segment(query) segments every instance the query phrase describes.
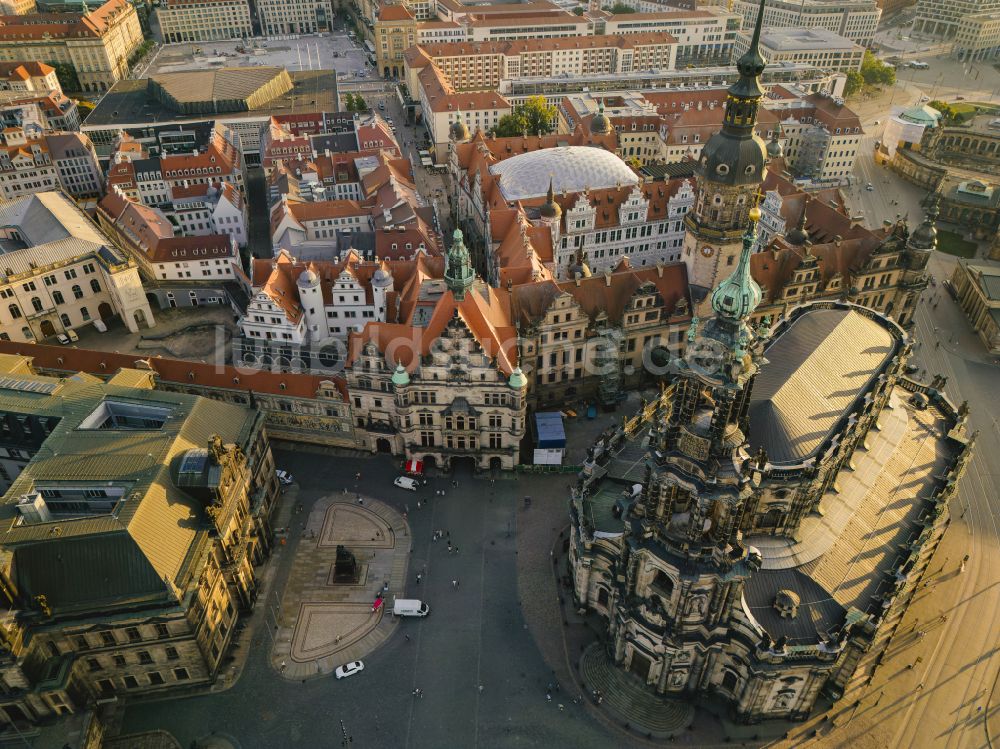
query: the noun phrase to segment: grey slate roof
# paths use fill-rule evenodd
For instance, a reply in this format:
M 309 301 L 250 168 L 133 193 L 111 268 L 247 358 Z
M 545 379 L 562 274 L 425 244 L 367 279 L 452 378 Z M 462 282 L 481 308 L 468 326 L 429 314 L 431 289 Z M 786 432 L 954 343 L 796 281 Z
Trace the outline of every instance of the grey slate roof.
M 765 353 L 768 362 L 754 384 L 750 408 L 750 443 L 753 451 L 764 448 L 771 463 L 790 463 L 804 461 L 818 450 L 842 417 L 846 416 L 893 355 L 895 339 L 887 329 L 874 320 L 850 309 L 812 309 L 801 315 L 768 346 Z
M 821 635 L 830 635 L 843 623 L 846 611 L 825 589 L 800 570 L 761 570 L 754 573 L 747 582 L 744 589 L 746 603 L 754 617 L 773 639 L 786 635 L 789 639 L 789 644 L 815 644 Z M 796 618 L 782 618 L 773 605 L 777 592 L 783 588 L 797 593 L 801 601 Z

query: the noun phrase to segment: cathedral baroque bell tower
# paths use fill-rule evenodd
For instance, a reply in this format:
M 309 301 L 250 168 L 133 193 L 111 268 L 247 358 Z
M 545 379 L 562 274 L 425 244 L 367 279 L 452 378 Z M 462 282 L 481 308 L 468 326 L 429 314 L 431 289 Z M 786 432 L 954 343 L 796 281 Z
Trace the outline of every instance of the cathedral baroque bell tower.
M 754 132 L 763 91 L 759 80 L 767 62 L 758 49 L 765 1 L 761 1 L 750 46 L 737 62 L 739 78 L 728 90 L 722 128 L 705 143 L 696 168 L 697 193 L 694 207 L 687 215 L 683 257 L 688 269 L 689 281 L 702 296 L 696 311 L 701 315 L 709 314 L 707 291 L 715 286 L 719 277 L 729 272 L 740 253 L 740 239 L 754 195 L 762 184 L 768 156 L 766 143 Z
M 760 566 L 760 553 L 744 544 L 740 528 L 759 479 L 758 458 L 748 452 L 750 390 L 762 362 L 767 323 L 755 330 L 747 322 L 763 296 L 750 274 L 750 259 L 756 239 L 760 210 L 754 205 L 746 212 L 749 223 L 741 240 L 741 251 L 731 275 L 716 287 L 708 299 L 713 317 L 703 325 L 693 318 L 685 355 L 671 362 L 673 395 L 650 431 L 642 489 L 624 512 L 625 536 L 616 565 L 622 592 L 616 597 L 614 615 L 610 617 L 615 661 L 655 685 L 658 692 L 687 692 L 704 690 L 709 682 L 719 682 L 724 661 L 718 637 L 741 627 L 743 584 Z

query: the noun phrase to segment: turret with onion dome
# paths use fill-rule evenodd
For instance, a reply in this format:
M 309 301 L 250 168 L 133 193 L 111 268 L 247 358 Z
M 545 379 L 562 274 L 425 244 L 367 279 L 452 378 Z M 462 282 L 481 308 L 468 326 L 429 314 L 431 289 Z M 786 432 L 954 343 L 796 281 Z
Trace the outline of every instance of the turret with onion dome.
M 909 237 L 908 246 L 914 249 L 925 250 L 934 250 L 937 244 L 937 236 L 936 221 L 939 214 L 940 194 L 935 192 L 930 199 L 924 220 L 921 224 Z
M 527 379 L 520 367 L 518 365 L 512 372 L 508 380 L 509 387 L 519 390 L 523 388 L 527 385 Z
M 462 230 L 456 229 L 453 235 L 453 243 L 447 254 L 444 278 L 448 288 L 453 294 L 456 301 L 462 301 L 467 291 L 473 284 L 475 277 L 471 264 L 469 254 L 464 244 Z
M 555 201 L 553 179 L 550 175 L 550 181 L 545 203 L 541 207 L 539 213 L 542 220 L 546 223 L 554 223 L 560 219 L 562 212 L 561 206 Z
M 396 386 L 403 387 L 410 383 L 409 375 L 407 371 L 400 362 L 397 362 L 397 366 L 391 378 L 392 383 Z
M 809 239 L 809 234 L 806 229 L 807 207 L 809 198 L 807 196 L 803 203 L 801 214 L 795 227 L 785 235 L 786 241 L 790 244 L 798 246 L 804 245 Z
M 607 135 L 612 133 L 614 129 L 609 117 L 605 113 L 603 99 L 599 101 L 598 112 L 591 121 L 590 128 L 593 135 Z

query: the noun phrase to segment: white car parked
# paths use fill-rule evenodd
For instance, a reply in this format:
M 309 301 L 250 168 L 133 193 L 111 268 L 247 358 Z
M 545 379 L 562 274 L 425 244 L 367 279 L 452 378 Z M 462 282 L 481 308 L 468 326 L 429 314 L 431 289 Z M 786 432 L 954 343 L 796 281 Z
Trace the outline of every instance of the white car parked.
M 290 485 L 294 483 L 294 477 L 289 473 L 283 470 L 278 469 L 275 473 L 281 485 L 286 486 Z
M 418 482 L 412 478 L 404 476 L 399 476 L 393 482 L 396 487 L 416 492 L 418 487 Z
M 364 665 L 362 661 L 354 661 L 338 667 L 335 671 L 335 675 L 338 680 L 351 676 L 360 672 L 364 669 Z

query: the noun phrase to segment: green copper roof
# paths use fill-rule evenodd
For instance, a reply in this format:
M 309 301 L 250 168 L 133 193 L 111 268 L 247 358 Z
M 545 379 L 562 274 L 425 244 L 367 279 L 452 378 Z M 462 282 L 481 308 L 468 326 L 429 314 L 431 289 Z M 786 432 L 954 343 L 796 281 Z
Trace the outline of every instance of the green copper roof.
M 732 275 L 717 286 L 711 297 L 711 305 L 716 315 L 732 320 L 746 320 L 760 303 L 762 296 L 761 289 L 750 275 L 750 258 L 757 234 L 757 221 L 751 220 L 743 237 L 743 244 L 738 265 Z
M 516 367 L 510 375 L 508 383 L 511 388 L 520 389 L 527 385 L 527 379 L 520 368 L 521 367 Z
M 447 254 L 445 276 L 445 282 L 457 301 L 463 300 L 466 292 L 473 284 L 475 277 L 471 264 L 468 251 L 464 244 L 463 235 L 460 229 L 455 229 L 453 236 L 453 243 Z
M 397 366 L 391 378 L 392 383 L 397 386 L 406 386 L 411 382 L 407 371 L 401 363 L 397 363 Z

